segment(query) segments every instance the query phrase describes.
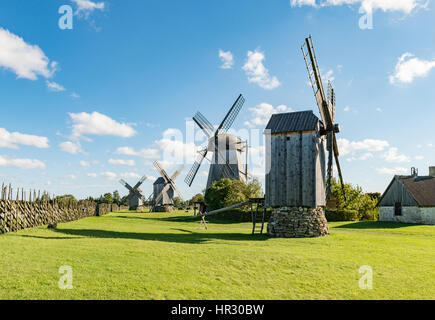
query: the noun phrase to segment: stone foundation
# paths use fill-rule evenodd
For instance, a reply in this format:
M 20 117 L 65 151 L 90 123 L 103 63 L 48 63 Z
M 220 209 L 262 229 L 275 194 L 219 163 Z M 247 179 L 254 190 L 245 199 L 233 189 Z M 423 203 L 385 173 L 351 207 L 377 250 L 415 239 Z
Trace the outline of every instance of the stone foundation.
M 329 235 L 329 227 L 324 212 L 322 208 L 313 209 L 309 208 L 290 208 L 282 207 L 284 208 L 274 209 L 268 224 L 268 234 L 271 236 L 289 238 L 305 238 L 326 236 Z
M 172 206 L 167 205 L 165 206 L 159 206 L 154 209 L 153 212 L 170 213 L 174 212 L 174 207 Z

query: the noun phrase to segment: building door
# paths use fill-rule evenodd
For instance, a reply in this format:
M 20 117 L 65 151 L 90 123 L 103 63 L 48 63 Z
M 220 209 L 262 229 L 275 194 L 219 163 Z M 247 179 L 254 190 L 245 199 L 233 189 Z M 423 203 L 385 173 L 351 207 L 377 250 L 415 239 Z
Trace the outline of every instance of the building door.
M 396 202 L 395 205 L 395 216 L 401 216 L 402 214 L 402 206 L 401 202 Z

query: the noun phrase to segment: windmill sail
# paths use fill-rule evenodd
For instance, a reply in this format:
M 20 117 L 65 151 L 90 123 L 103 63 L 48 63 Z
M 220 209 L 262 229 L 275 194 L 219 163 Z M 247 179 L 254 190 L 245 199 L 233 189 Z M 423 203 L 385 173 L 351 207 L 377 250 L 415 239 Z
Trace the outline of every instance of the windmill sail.
M 231 108 L 218 128 L 217 132 L 216 130 L 216 135 L 226 133 L 230 128 L 234 122 L 245 102 L 245 99 L 241 93 Z
M 200 127 L 208 138 L 209 138 L 213 135 L 214 129 L 213 125 L 199 112 L 197 112 L 197 113 L 193 118 L 194 122 Z
M 330 199 L 332 192 L 332 175 L 333 177 L 332 159 L 334 158 L 336 163 L 343 194 L 346 200 L 346 196 L 344 186 L 344 182 L 340 165 L 338 158 L 339 154 L 336 136 L 336 132 L 338 132 L 338 126 L 335 126 L 334 122 L 335 118 L 335 92 L 330 81 L 328 84 L 328 101 L 327 99 L 324 90 L 317 59 L 315 53 L 315 51 L 311 35 L 308 39 L 307 37 L 303 46 L 302 45 L 302 50 L 308 73 L 322 120 L 327 134 L 328 146 L 327 144 L 329 155 L 328 166 L 327 189 L 328 199 Z

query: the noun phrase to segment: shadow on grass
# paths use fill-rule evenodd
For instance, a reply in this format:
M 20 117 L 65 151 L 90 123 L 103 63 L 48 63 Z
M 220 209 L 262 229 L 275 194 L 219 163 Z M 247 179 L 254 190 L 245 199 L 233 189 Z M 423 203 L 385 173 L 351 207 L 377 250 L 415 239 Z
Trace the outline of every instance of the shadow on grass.
M 412 226 L 416 226 L 413 224 L 407 224 L 396 222 L 389 222 L 369 221 L 360 221 L 362 222 L 357 222 L 334 227 L 336 229 L 368 229 L 395 229 L 408 227 Z
M 147 220 L 165 222 L 174 222 L 178 223 L 199 222 L 201 221 L 201 217 L 185 216 L 177 217 L 179 216 L 161 218 L 146 216 L 142 217 L 128 216 L 114 216 L 110 218 L 121 219 L 127 219 L 147 221 Z M 233 224 L 246 223 L 248 222 L 234 221 L 228 220 L 216 218 L 217 217 L 210 217 L 206 219 L 206 221 L 215 224 Z
M 63 235 L 105 239 L 128 239 L 150 241 L 156 241 L 176 243 L 201 244 L 208 241 L 215 240 L 242 241 L 264 241 L 269 239 L 269 237 L 262 235 L 241 234 L 233 233 L 196 233 L 192 231 L 181 229 L 171 229 L 182 233 L 161 233 L 163 234 L 144 233 L 122 232 L 103 230 L 73 229 L 56 229 L 55 232 Z M 55 239 L 69 239 L 64 236 L 62 237 L 46 237 L 52 240 Z

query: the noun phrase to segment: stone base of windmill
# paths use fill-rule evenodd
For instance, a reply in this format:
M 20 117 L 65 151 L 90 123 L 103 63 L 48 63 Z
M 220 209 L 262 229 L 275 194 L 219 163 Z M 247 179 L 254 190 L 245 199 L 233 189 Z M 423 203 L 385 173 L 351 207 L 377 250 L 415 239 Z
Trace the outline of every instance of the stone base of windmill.
M 173 213 L 174 211 L 174 207 L 170 205 L 166 205 L 164 206 L 158 206 L 154 208 L 153 212 L 164 213 Z
M 296 208 L 282 207 L 284 208 L 274 209 L 268 224 L 268 233 L 270 236 L 286 238 L 307 238 L 320 237 L 329 235 L 329 227 L 324 213 L 324 209 L 320 208 L 315 209 L 307 208 Z

